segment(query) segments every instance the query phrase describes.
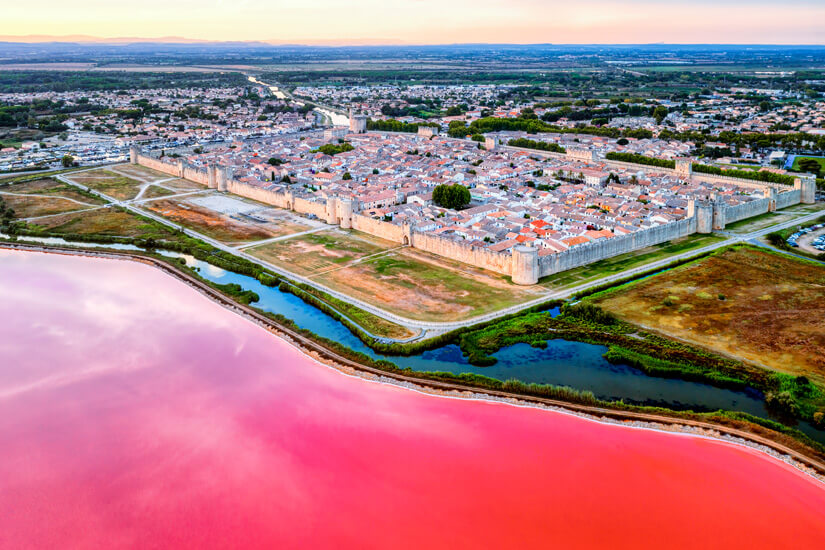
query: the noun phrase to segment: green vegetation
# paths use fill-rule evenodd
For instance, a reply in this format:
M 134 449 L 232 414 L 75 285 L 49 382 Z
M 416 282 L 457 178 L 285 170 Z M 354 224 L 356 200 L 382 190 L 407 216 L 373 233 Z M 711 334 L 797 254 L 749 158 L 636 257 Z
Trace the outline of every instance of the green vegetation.
M 367 122 L 367 129 L 372 130 L 393 132 L 416 133 L 419 127 L 425 126 L 438 128 L 440 126 L 436 123 L 405 123 L 394 119 L 378 120 L 369 119 Z
M 352 151 L 354 148 L 350 142 L 343 141 L 337 145 L 331 144 L 326 144 L 321 146 L 312 152 L 319 152 L 327 155 L 332 156 L 345 152 Z
M 50 71 L 23 70 L 19 71 L 0 71 L 0 93 L 28 93 L 48 91 L 103 90 L 168 88 L 197 88 L 243 86 L 247 84 L 246 78 L 238 72 L 139 72 L 113 71 L 109 72 L 93 71 Z
M 242 286 L 236 283 L 220 284 L 215 283 L 213 286 L 225 294 L 231 297 L 240 303 L 247 305 L 254 302 L 258 302 L 260 298 L 258 294 L 249 290 L 244 290 Z
M 509 140 L 508 145 L 514 147 L 525 148 L 558 153 L 564 154 L 567 151 L 562 147 L 555 143 L 551 143 L 540 141 L 531 140 L 524 138 Z
M 442 184 L 435 187 L 433 191 L 433 202 L 437 205 L 445 208 L 454 209 L 459 209 L 469 204 L 471 197 L 468 188 L 460 184 L 454 184 L 450 185 Z
M 694 172 L 725 176 L 729 177 L 789 185 L 793 185 L 795 178 L 789 175 L 779 174 L 769 171 L 761 171 L 730 169 L 724 169 L 717 167 L 697 163 L 693 163 L 692 167 Z
M 608 152 L 605 156 L 606 159 L 616 161 L 632 163 L 660 167 L 662 168 L 675 169 L 675 161 L 655 158 L 637 154 L 630 153 Z
M 795 171 L 815 174 L 817 178 L 822 178 L 825 173 L 825 158 L 819 157 L 814 157 L 796 156 L 790 170 Z

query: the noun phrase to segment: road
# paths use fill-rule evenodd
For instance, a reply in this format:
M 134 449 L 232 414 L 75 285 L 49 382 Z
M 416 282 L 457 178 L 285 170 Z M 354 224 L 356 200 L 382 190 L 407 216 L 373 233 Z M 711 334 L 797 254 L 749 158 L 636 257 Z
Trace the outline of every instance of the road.
M 720 233 L 728 238 L 710 245 L 671 256 L 576 286 L 554 291 L 550 290 L 535 299 L 493 312 L 459 321 L 443 322 L 433 322 L 410 319 L 355 298 L 326 286 L 309 278 L 295 274 L 278 266 L 244 252 L 245 246 L 237 247 L 230 246 L 193 230 L 184 227 L 156 214 L 139 208 L 133 200 L 121 201 L 68 179 L 63 175 L 56 175 L 61 181 L 92 193 L 113 204 L 121 207 L 133 213 L 149 218 L 175 230 L 205 242 L 218 249 L 244 259 L 292 281 L 309 285 L 337 299 L 355 306 L 380 318 L 403 326 L 420 333 L 418 337 L 401 341 L 407 341 L 433 336 L 454 330 L 493 320 L 529 309 L 552 300 L 567 299 L 577 293 L 599 286 L 665 267 L 671 263 L 695 257 L 736 243 L 758 241 L 758 239 L 772 232 L 803 224 L 824 215 L 821 210 L 753 232 L 739 235 L 728 233 Z

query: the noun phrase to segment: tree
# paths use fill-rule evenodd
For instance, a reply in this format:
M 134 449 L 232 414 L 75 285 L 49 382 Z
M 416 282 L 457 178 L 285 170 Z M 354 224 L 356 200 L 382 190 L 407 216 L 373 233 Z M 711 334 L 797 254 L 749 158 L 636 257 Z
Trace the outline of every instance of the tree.
M 452 209 L 458 209 L 468 205 L 471 199 L 469 190 L 464 186 L 460 184 L 449 185 L 443 184 L 436 186 L 433 192 L 433 199 L 434 203 L 442 207 Z
M 798 161 L 798 165 L 799 169 L 803 172 L 807 172 L 815 174 L 819 178 L 821 167 L 820 163 L 816 160 L 811 158 L 804 158 Z
M 62 165 L 64 168 L 68 168 L 73 166 L 75 164 L 74 159 L 71 155 L 64 155 L 61 160 Z
M 350 173 L 349 172 L 345 172 L 342 176 L 342 180 L 352 180 L 352 177 Z

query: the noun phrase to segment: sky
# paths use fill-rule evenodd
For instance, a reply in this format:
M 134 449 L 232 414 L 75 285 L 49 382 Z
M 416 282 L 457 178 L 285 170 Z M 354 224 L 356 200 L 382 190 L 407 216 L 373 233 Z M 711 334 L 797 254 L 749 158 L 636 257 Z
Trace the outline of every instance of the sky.
M 217 41 L 248 40 L 296 43 L 393 43 L 416 44 L 458 43 L 692 43 L 825 44 L 825 0 L 572 0 L 289 0 L 140 0 L 132 3 L 115 0 L 8 0 L 3 2 L 0 36 L 46 35 L 51 36 L 84 35 L 99 37 L 177 37 Z

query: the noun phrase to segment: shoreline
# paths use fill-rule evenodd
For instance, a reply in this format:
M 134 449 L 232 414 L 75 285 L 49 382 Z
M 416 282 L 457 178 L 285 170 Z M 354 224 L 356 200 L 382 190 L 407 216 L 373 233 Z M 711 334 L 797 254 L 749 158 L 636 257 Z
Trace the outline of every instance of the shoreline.
M 172 265 L 152 257 L 125 252 L 49 246 L 39 244 L 0 242 L 0 249 L 133 261 L 154 267 L 186 284 L 219 305 L 278 337 L 314 362 L 345 375 L 376 383 L 390 385 L 436 397 L 495 403 L 556 412 L 603 424 L 713 440 L 744 447 L 780 461 L 819 483 L 825 484 L 825 463 L 805 455 L 780 443 L 753 433 L 713 423 L 654 414 L 585 405 L 544 398 L 485 389 L 437 380 L 424 379 L 386 371 L 365 365 L 344 357 L 314 341 L 283 326 L 248 307 L 237 303 L 201 281 Z

